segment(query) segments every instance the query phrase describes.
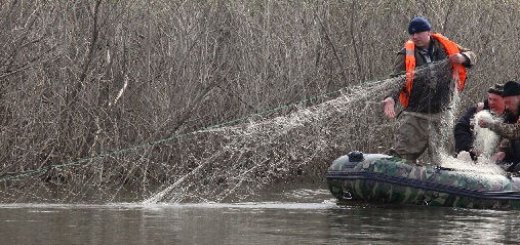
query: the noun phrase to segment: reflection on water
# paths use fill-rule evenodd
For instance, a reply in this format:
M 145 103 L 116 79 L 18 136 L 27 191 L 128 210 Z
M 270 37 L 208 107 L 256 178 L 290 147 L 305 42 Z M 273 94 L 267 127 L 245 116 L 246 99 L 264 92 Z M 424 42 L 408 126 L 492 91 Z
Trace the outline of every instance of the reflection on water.
M 385 206 L 337 206 L 330 198 L 313 202 L 259 202 L 228 204 L 207 203 L 199 204 L 155 204 L 151 205 L 137 204 L 79 205 L 16 204 L 0 205 L 0 237 L 11 244 L 298 244 L 383 243 L 410 243 L 443 244 L 448 242 L 459 243 L 518 243 L 520 223 L 520 211 L 475 210 L 416 206 L 399 207 Z M 321 197 L 322 191 L 301 190 L 290 195 L 316 195 Z

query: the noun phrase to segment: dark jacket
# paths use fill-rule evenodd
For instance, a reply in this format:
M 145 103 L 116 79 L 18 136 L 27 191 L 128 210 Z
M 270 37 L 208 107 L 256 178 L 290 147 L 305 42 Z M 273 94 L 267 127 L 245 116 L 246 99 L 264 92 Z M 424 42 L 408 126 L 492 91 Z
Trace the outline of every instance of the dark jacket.
M 468 108 L 464 114 L 458 119 L 454 127 L 455 149 L 456 153 L 463 151 L 468 151 L 468 153 L 472 147 L 473 149 L 474 135 L 473 130 L 474 126 L 471 122 L 478 110 L 477 106 L 473 106 Z M 485 100 L 483 109 L 488 110 L 489 106 L 487 100 Z
M 451 98 L 452 92 L 455 87 L 452 77 L 452 72 L 451 65 L 448 61 L 445 65 L 434 65 L 439 61 L 446 60 L 448 56 L 441 43 L 432 37 L 430 47 L 427 51 L 419 48 L 415 48 L 416 70 L 421 70 L 421 72 L 416 72 L 409 100 L 409 104 L 405 111 L 425 113 L 436 113 L 441 112 L 448 108 Z M 397 76 L 405 74 L 406 70 L 405 65 L 405 49 L 403 48 L 398 54 L 395 63 L 393 76 Z M 470 68 L 475 62 L 475 54 L 469 50 L 459 46 L 462 55 L 466 56 L 466 61 L 463 65 Z M 392 95 L 397 104 L 399 99 L 399 95 L 402 89 L 401 87 L 397 92 Z

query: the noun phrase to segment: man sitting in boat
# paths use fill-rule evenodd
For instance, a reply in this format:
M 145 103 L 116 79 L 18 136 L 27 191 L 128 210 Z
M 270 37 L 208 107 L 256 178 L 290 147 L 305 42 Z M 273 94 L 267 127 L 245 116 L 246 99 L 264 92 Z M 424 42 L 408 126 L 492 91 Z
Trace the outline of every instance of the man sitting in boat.
M 457 121 L 454 128 L 455 148 L 456 155 L 463 151 L 469 152 L 469 153 L 474 161 L 479 154 L 473 145 L 475 139 L 474 136 L 474 117 L 477 112 L 484 110 L 488 110 L 495 116 L 503 116 L 505 109 L 504 100 L 502 96 L 503 90 L 503 84 L 496 84 L 487 90 L 487 99 L 483 102 L 479 102 L 477 105 L 469 107 L 466 111 Z
M 462 47 L 440 34 L 431 32 L 431 23 L 424 17 L 414 17 L 407 28 L 411 38 L 405 44 L 403 49 L 398 53 L 394 68 L 393 77 L 405 74 L 406 80 L 404 85 L 395 93 L 383 100 L 384 114 L 391 119 L 396 117 L 395 108 L 395 101 L 399 100 L 405 109 L 399 118 L 399 124 L 396 134 L 396 140 L 390 154 L 397 156 L 413 163 L 427 150 L 433 163 L 439 164 L 437 153 L 441 142 L 439 134 L 445 126 L 441 125 L 443 113 L 449 108 L 455 86 L 460 92 L 464 88 L 466 76 L 466 68 L 471 67 L 475 62 L 475 54 L 469 50 Z M 441 62 L 448 59 L 450 63 Z M 447 65 L 438 66 L 442 63 Z
M 482 119 L 478 122 L 480 127 L 488 128 L 496 133 L 500 136 L 506 138 L 508 141 L 507 147 L 503 154 L 497 157 L 498 162 L 507 165 L 506 171 L 515 172 L 520 171 L 520 125 L 519 121 L 520 107 L 520 83 L 513 81 L 509 81 L 504 86 L 503 96 L 507 115 L 505 117 L 505 121 L 501 122 L 498 120 L 488 120 Z M 502 142 L 501 145 L 505 145 L 506 142 Z

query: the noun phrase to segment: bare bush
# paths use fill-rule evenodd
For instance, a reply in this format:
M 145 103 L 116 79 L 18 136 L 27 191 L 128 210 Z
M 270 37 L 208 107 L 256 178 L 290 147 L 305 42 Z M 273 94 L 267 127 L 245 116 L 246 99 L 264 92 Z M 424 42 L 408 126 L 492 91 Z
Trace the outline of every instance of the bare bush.
M 474 50 L 479 55 L 479 63 L 471 72 L 462 105 L 468 105 L 482 99 L 487 86 L 517 77 L 518 55 L 520 32 L 519 3 L 515 1 L 360 1 L 181 1 L 23 1 L 7 0 L 0 7 L 0 175 L 3 179 L 1 194 L 5 201 L 32 201 L 139 200 L 173 183 L 188 181 L 196 185 L 184 188 L 196 191 L 193 198 L 182 196 L 180 200 L 211 200 L 231 200 L 269 185 L 228 183 L 236 189 L 208 192 L 193 187 L 226 182 L 226 172 L 233 172 L 222 165 L 245 169 L 248 161 L 254 162 L 255 171 L 235 173 L 260 182 L 255 176 L 280 168 L 289 171 L 299 171 L 289 164 L 315 163 L 322 171 L 329 161 L 352 148 L 376 152 L 391 145 L 393 123 L 380 118 L 379 94 L 374 94 L 367 82 L 388 78 L 396 54 L 407 38 L 406 25 L 415 14 L 431 18 L 435 30 Z M 266 118 L 291 118 L 310 104 L 318 107 L 309 111 L 336 108 L 330 104 L 318 104 L 339 95 L 330 93 L 354 85 L 367 90 L 363 103 L 346 104 L 318 123 L 313 120 L 293 131 L 284 131 L 284 125 L 265 127 L 270 133 L 251 133 L 258 138 L 246 138 L 247 128 Z M 176 136 L 257 114 L 249 119 L 254 123 L 198 134 L 188 134 L 183 139 Z M 320 128 L 326 128 L 326 137 L 320 140 Z M 320 150 L 314 157 L 308 157 L 310 149 Z M 208 172 L 203 175 L 192 173 L 197 168 Z M 250 146 L 258 140 L 272 144 Z M 329 94 L 312 100 L 308 97 Z M 349 97 L 364 93 L 347 93 Z M 212 175 L 211 181 L 200 180 Z

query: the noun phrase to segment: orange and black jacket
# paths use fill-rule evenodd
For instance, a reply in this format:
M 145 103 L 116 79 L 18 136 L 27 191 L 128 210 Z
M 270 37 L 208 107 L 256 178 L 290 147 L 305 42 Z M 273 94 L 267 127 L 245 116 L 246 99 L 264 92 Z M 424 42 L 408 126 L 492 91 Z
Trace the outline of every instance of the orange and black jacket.
M 442 66 L 433 65 L 436 61 L 440 61 L 448 59 L 448 52 L 442 43 L 436 38 L 432 36 L 430 45 L 428 49 L 422 49 L 415 47 L 413 54 L 415 58 L 415 70 L 422 70 L 412 75 L 412 80 L 406 82 L 404 86 L 399 90 L 397 94 L 393 94 L 394 101 L 400 101 L 406 111 L 424 113 L 438 113 L 443 111 L 448 108 L 453 93 L 453 89 L 458 88 L 460 92 L 464 86 L 463 82 L 457 81 L 457 85 L 454 84 L 453 75 L 454 69 L 452 65 L 446 65 Z M 398 54 L 395 63 L 393 76 L 406 74 L 406 57 L 407 49 L 403 48 Z M 472 66 L 475 62 L 475 54 L 471 51 L 458 45 L 456 45 L 461 54 L 467 59 L 462 65 L 464 69 Z M 410 72 L 407 76 L 407 80 L 409 80 Z

